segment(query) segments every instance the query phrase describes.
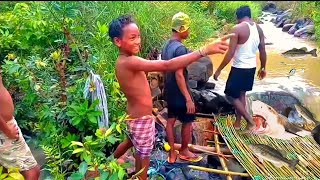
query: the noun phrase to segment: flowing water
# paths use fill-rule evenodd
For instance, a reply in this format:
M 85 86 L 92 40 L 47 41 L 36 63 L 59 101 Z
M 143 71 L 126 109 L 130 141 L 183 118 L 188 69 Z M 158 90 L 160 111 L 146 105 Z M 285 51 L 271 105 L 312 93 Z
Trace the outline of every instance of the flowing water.
M 267 71 L 267 77 L 260 81 L 256 76 L 253 91 L 264 91 L 268 90 L 275 91 L 286 91 L 291 93 L 304 103 L 304 104 L 315 116 L 318 121 L 320 121 L 320 59 L 319 54 L 316 58 L 309 55 L 301 57 L 290 58 L 282 56 L 281 53 L 293 48 L 297 48 L 306 47 L 309 51 L 312 49 L 317 48 L 316 43 L 301 39 L 288 34 L 287 32 L 282 32 L 282 28 L 276 28 L 274 24 L 268 21 L 271 18 L 276 16 L 268 15 L 264 24 L 260 24 L 261 29 L 262 28 L 266 38 L 266 40 L 264 41 L 274 43 L 271 45 L 266 45 L 267 57 L 267 63 L 266 67 Z M 227 79 L 231 66 L 231 62 L 223 69 L 217 83 L 211 77 L 211 81 L 215 82 L 218 90 L 223 91 L 225 86 L 225 82 Z M 219 66 L 223 59 L 224 55 L 213 55 L 211 58 L 213 62 L 214 70 Z M 296 73 L 288 78 L 289 71 L 294 68 L 296 69 Z M 257 71 L 260 66 L 259 53 L 257 53 Z

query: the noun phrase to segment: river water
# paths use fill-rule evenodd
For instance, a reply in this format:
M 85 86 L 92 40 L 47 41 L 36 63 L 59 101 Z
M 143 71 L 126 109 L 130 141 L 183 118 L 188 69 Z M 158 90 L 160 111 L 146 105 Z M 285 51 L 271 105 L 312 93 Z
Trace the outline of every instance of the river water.
M 282 32 L 282 28 L 276 28 L 274 24 L 268 21 L 269 19 L 276 16 L 268 15 L 263 24 L 259 24 L 265 34 L 266 40 L 264 41 L 274 43 L 271 45 L 266 45 L 267 57 L 267 63 L 266 67 L 267 71 L 267 77 L 260 81 L 256 76 L 253 90 L 251 91 L 256 92 L 269 90 L 274 91 L 279 90 L 289 92 L 298 98 L 315 116 L 318 121 L 320 121 L 320 57 L 313 57 L 310 55 L 300 57 L 290 58 L 282 56 L 281 53 L 293 48 L 307 47 L 308 51 L 317 47 L 315 42 L 304 40 L 300 38 L 294 37 L 286 32 Z M 216 82 L 216 89 L 219 91 L 223 91 L 225 86 L 225 82 L 228 76 L 232 61 L 222 71 L 218 81 L 216 81 L 211 77 L 210 81 Z M 215 70 L 218 67 L 223 59 L 224 55 L 213 55 L 211 57 L 213 64 Z M 288 78 L 289 71 L 293 68 L 296 68 L 296 73 Z M 259 54 L 257 52 L 257 67 L 260 67 Z

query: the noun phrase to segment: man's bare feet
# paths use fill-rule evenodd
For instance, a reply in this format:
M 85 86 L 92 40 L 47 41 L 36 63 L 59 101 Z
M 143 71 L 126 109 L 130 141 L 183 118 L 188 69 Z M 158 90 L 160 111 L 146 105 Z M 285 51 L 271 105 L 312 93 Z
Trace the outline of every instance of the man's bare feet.
M 175 163 L 176 159 L 177 159 L 178 155 L 179 154 L 177 150 L 173 151 L 170 151 L 168 157 L 167 161 L 169 162 L 167 163 L 172 163 L 170 164 Z
M 179 156 L 180 159 L 187 161 L 194 162 L 198 162 L 202 160 L 202 157 L 200 156 L 198 156 L 191 152 L 187 149 L 180 151 Z
M 234 129 L 239 130 L 240 130 L 241 126 L 241 120 L 242 119 L 238 120 L 235 121 L 233 127 L 234 125 Z
M 256 129 L 256 123 L 255 122 L 249 123 L 251 122 L 248 122 L 246 127 L 243 132 L 243 133 L 247 133 L 251 132 L 254 133 Z

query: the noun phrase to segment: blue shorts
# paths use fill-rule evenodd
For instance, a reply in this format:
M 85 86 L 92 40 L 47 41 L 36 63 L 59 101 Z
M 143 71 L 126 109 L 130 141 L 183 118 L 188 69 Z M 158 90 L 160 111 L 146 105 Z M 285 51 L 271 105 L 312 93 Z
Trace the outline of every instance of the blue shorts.
M 251 91 L 253 86 L 256 68 L 250 68 L 246 69 L 242 68 L 238 68 L 232 67 L 227 80 L 225 89 L 224 93 L 228 96 L 230 96 L 233 98 L 239 98 L 240 96 L 240 92 L 245 91 Z

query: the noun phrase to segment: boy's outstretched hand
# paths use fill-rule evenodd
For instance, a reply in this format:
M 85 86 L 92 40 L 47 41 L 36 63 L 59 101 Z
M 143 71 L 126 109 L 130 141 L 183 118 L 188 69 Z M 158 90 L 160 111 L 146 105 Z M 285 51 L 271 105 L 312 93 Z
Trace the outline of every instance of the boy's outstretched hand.
M 229 44 L 229 43 L 225 41 L 229 39 L 236 34 L 232 33 L 220 38 L 220 39 L 205 46 L 200 49 L 200 53 L 205 56 L 207 55 L 216 54 L 223 54 L 228 50 Z

